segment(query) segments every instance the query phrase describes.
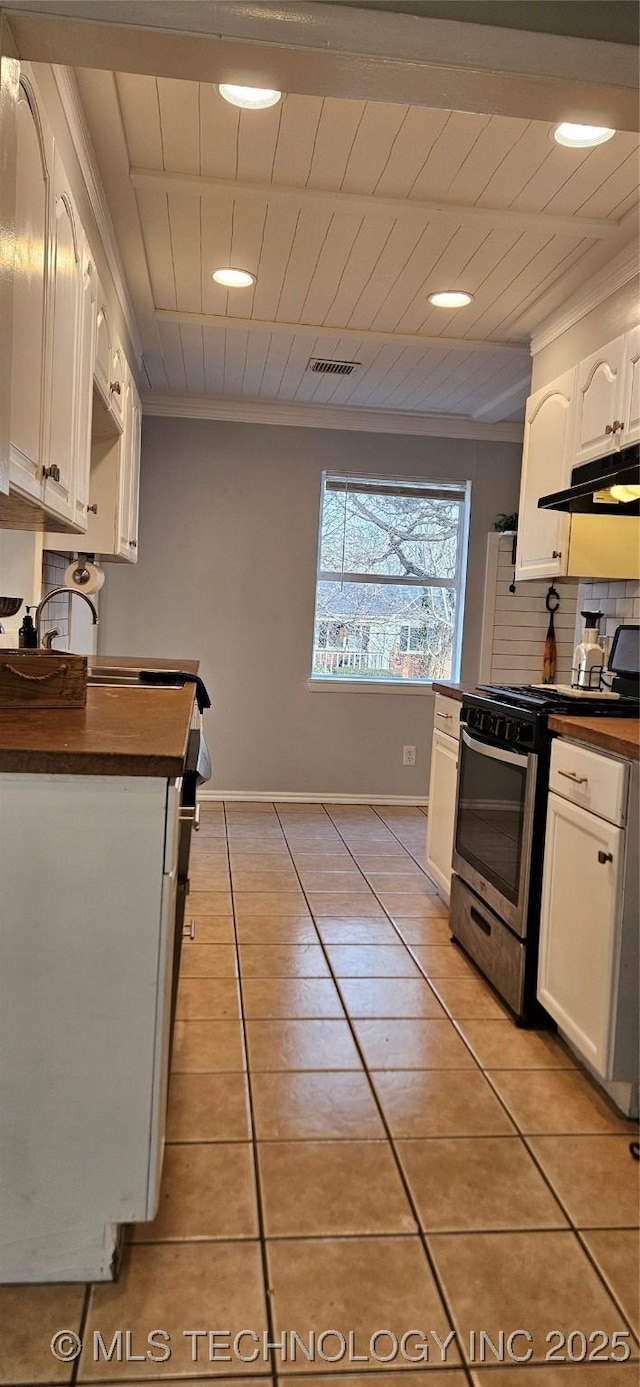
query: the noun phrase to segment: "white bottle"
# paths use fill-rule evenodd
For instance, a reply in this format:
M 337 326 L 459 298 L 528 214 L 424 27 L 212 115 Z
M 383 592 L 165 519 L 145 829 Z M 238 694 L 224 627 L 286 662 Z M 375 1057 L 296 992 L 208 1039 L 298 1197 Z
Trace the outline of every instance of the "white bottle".
M 599 624 L 604 614 L 597 612 L 581 612 L 585 624 L 582 642 L 575 648 L 572 672 L 572 685 L 580 689 L 600 690 L 602 675 L 604 667 L 604 649 L 599 639 Z

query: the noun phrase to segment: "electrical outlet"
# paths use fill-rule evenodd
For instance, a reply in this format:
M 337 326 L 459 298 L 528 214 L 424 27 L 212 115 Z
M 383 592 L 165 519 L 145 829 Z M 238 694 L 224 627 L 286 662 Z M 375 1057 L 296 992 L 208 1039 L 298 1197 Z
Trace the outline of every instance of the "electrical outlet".
M 412 746 L 408 745 L 403 747 L 403 766 L 415 766 L 416 762 L 416 745 Z

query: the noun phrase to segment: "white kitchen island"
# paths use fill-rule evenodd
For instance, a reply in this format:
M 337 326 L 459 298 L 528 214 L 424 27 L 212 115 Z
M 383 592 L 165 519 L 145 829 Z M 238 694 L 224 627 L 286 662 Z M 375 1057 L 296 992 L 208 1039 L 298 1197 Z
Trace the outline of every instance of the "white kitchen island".
M 180 781 L 192 716 L 193 686 L 171 689 L 89 688 L 87 709 L 2 714 L 0 723 L 0 1282 L 103 1281 L 116 1275 L 121 1224 L 153 1218 L 157 1207 L 164 1144 L 175 912 Z

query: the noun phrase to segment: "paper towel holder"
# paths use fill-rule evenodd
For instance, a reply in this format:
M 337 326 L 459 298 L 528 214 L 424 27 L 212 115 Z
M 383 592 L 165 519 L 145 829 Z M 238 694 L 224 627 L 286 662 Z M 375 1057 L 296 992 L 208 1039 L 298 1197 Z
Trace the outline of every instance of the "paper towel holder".
M 95 553 L 79 553 L 77 559 L 76 565 L 73 572 L 72 577 L 74 584 L 79 587 L 86 585 L 91 579 L 91 573 L 87 566 L 87 562 L 95 563 Z

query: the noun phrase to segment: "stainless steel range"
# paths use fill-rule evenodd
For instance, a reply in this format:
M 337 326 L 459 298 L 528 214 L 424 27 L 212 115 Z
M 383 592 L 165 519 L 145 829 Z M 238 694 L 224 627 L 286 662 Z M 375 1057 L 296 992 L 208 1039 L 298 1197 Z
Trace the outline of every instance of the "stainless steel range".
M 638 716 L 640 705 L 637 694 L 607 691 L 582 693 L 568 687 L 528 685 L 515 687 L 485 686 L 463 697 L 460 765 L 458 783 L 450 914 L 451 932 L 511 1008 L 523 1026 L 540 1021 L 541 1011 L 536 1001 L 538 935 L 551 735 L 547 727 L 550 713 L 599 716 Z

